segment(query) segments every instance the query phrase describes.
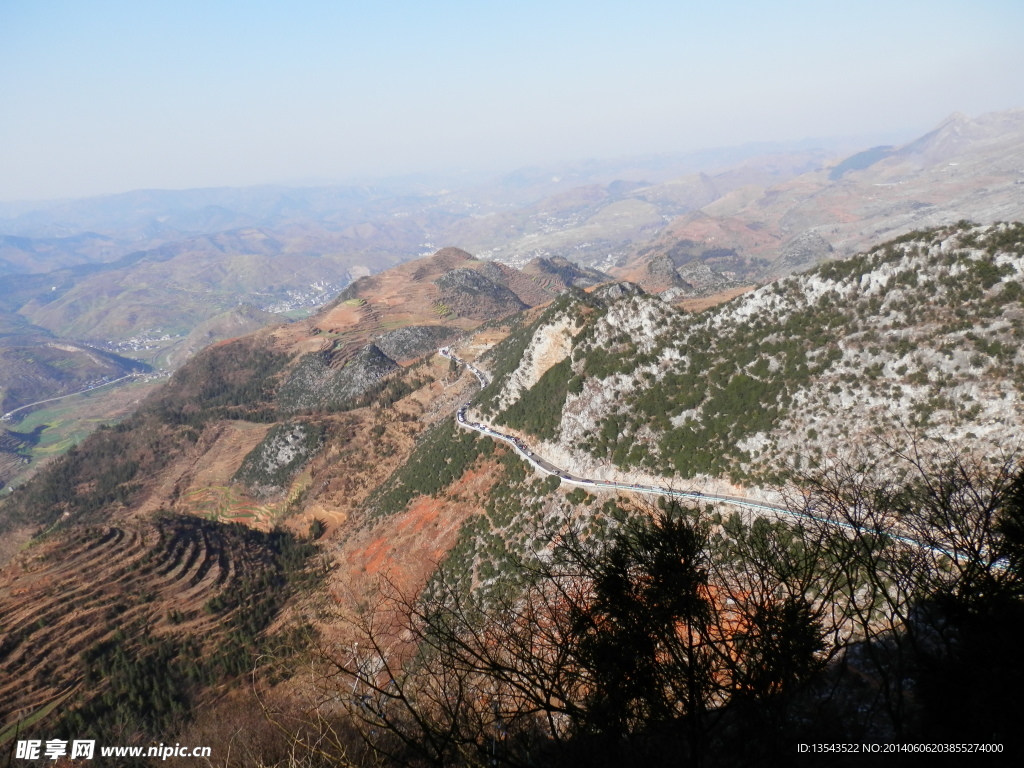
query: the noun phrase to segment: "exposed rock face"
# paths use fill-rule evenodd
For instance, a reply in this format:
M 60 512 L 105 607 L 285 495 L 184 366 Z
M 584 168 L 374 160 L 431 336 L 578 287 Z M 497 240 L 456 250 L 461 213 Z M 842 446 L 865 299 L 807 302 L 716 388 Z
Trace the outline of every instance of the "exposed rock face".
M 691 286 L 691 295 L 706 295 L 716 293 L 740 284 L 711 269 L 709 265 L 703 262 L 691 262 L 678 269 L 677 273 L 682 283 Z
M 358 352 L 345 366 L 338 369 L 332 368 L 329 354 L 317 353 L 307 354 L 292 371 L 290 376 L 280 389 L 278 398 L 281 409 L 287 412 L 340 409 L 351 406 L 359 397 L 367 393 L 382 378 L 399 367 L 396 362 L 383 353 L 379 347 L 371 343 Z
M 658 292 L 672 288 L 693 289 L 680 276 L 671 258 L 666 254 L 659 254 L 650 260 L 647 266 L 647 272 L 649 276 L 648 289 Z
M 588 287 L 612 280 L 610 276 L 599 270 L 589 267 L 583 267 L 560 256 L 549 258 L 537 258 L 528 263 L 522 271 L 529 273 L 535 273 L 539 275 L 550 275 L 555 277 L 566 287 Z
M 506 287 L 495 282 L 478 271 L 466 268 L 452 269 L 433 282 L 441 289 L 441 303 L 461 316 L 483 321 L 524 309 L 528 306 L 514 293 Z
M 667 301 L 710 295 L 741 285 L 742 284 L 722 274 L 714 269 L 702 259 L 736 255 L 731 252 L 727 253 L 709 250 L 698 253 L 691 248 L 697 244 L 691 244 L 671 253 L 656 254 L 649 260 L 643 273 L 639 279 L 644 289 L 649 292 L 661 294 L 663 299 Z
M 634 297 L 646 297 L 643 290 L 635 284 L 624 282 L 599 287 L 588 295 L 578 290 L 569 294 L 568 300 L 552 306 L 533 327 L 532 334 L 522 351 L 519 364 L 504 377 L 499 377 L 495 383 L 499 389 L 494 401 L 488 408 L 503 413 L 521 398 L 523 393 L 537 385 L 545 373 L 569 357 L 585 324 L 581 319 L 581 307 L 585 305 L 602 316 L 601 322 L 616 323 L 619 319 L 619 305 Z M 651 299 L 655 304 L 664 303 Z
M 620 355 L 649 354 L 655 350 L 655 340 L 679 320 L 680 315 L 664 303 L 626 283 L 613 286 L 624 290 L 607 291 L 605 298 L 609 303 L 607 310 L 596 322 L 592 332 L 592 346 L 607 351 L 612 356 Z M 581 392 L 568 395 L 563 412 L 558 447 L 572 452 L 572 446 L 581 444 L 601 429 L 603 419 L 619 410 L 624 399 L 623 393 L 640 385 L 641 368 L 636 370 L 636 379 L 617 372 L 608 377 L 584 376 Z M 573 457 L 574 464 L 579 461 L 578 457 Z M 575 368 L 586 368 L 578 364 Z
M 829 242 L 816 231 L 808 230 L 798 235 L 783 246 L 778 263 L 778 269 L 780 273 L 787 271 L 793 272 L 808 268 L 831 257 L 834 249 Z
M 562 257 L 535 258 L 519 270 L 499 262 L 487 261 L 475 268 L 481 274 L 498 284 L 505 286 L 526 304 L 532 306 L 548 302 L 556 295 L 571 287 L 587 287 L 610 281 L 610 276 L 595 269 L 582 267 Z
M 943 452 L 951 445 L 977 456 L 996 456 L 1020 443 L 1024 430 L 1024 408 L 1020 394 L 1024 357 L 1019 341 L 1024 335 L 1024 226 L 1000 224 L 987 227 L 957 226 L 902 238 L 847 261 L 827 263 L 811 272 L 782 280 L 703 313 L 680 314 L 665 302 L 624 285 L 608 286 L 538 322 L 516 368 L 499 361 L 501 395 L 493 421 L 498 424 L 518 401 L 542 396 L 537 361 L 540 351 L 570 361 L 565 386 L 546 395 L 559 398 L 561 421 L 553 437 L 531 432 L 539 454 L 583 477 L 660 476 L 676 484 L 774 483 L 780 471 L 838 458 L 868 465 L 908 438 Z M 566 326 L 573 330 L 568 351 L 555 343 Z
M 627 297 L 643 295 L 645 292 L 640 286 L 629 282 L 619 282 L 594 290 L 593 297 L 609 302 L 615 302 Z
M 300 421 L 277 425 L 267 435 L 261 443 L 246 456 L 235 476 L 235 480 L 244 483 L 251 491 L 260 496 L 266 496 L 281 492 L 288 482 L 315 453 L 321 443 L 322 429 L 312 424 Z
M 412 359 L 432 352 L 439 347 L 450 341 L 460 333 L 458 330 L 445 326 L 407 326 L 374 338 L 374 344 L 386 355 L 393 360 L 399 361 Z
M 517 401 L 523 392 L 533 387 L 548 370 L 565 359 L 572 351 L 575 323 L 570 311 L 555 317 L 552 322 L 541 327 L 532 339 L 523 356 L 521 365 L 514 372 L 507 382 L 499 398 L 499 409 L 504 410 Z

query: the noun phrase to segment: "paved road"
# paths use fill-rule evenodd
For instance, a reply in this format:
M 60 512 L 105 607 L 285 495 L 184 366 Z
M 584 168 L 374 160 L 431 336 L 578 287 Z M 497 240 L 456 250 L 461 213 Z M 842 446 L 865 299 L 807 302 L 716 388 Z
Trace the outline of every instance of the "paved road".
M 469 421 L 466 416 L 468 402 L 460 407 L 456 414 L 456 419 L 460 426 L 480 433 L 510 445 L 521 456 L 537 469 L 547 474 L 558 476 L 562 482 L 587 488 L 599 488 L 693 500 L 705 500 L 752 510 L 756 513 L 765 513 L 821 523 L 862 532 L 866 530 L 843 522 L 821 518 L 807 512 L 794 510 L 752 498 L 704 493 L 697 491 L 681 491 L 659 486 L 595 480 L 574 475 L 538 455 L 521 439 L 499 431 L 490 425 Z M 456 356 L 448 346 L 438 349 L 441 355 L 466 367 L 477 379 L 482 389 L 490 383 L 487 374 L 472 364 Z M 930 546 L 909 537 L 887 532 L 887 536 L 919 548 L 956 558 L 954 553 Z
M 31 408 L 43 404 L 61 400 L 112 385 L 125 380 L 144 376 L 152 374 L 135 373 L 126 375 L 114 380 L 61 396 L 42 400 L 22 406 L 4 414 L 0 417 L 0 421 L 9 421 L 13 415 L 23 410 Z
M 607 488 L 654 495 L 693 499 L 704 499 L 788 515 L 807 516 L 763 501 L 747 498 L 703 493 L 696 491 L 682 491 L 656 486 L 596 480 L 575 475 L 553 464 L 539 455 L 523 441 L 516 437 L 499 431 L 490 425 L 469 421 L 466 416 L 468 403 L 461 406 L 456 414 L 457 421 L 462 426 L 508 444 L 520 455 L 536 468 L 547 474 L 559 476 L 564 482 L 585 487 Z M 487 375 L 474 365 L 456 356 L 448 347 L 438 350 L 441 355 L 465 366 L 478 380 L 482 389 L 490 383 Z

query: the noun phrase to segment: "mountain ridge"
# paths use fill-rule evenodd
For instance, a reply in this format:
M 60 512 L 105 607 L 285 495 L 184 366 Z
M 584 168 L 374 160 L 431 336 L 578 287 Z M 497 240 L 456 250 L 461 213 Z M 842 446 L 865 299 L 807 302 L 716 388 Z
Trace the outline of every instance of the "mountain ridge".
M 673 220 L 654 241 L 636 250 L 615 272 L 617 277 L 634 280 L 657 291 L 661 286 L 645 272 L 647 263 L 653 255 L 668 254 L 675 262 L 701 260 L 729 278 L 758 283 L 811 267 L 826 254 L 847 258 L 888 236 L 897 236 L 916 229 L 949 225 L 965 218 L 987 224 L 1024 217 L 1024 109 L 984 114 L 974 119 L 958 114 L 946 119 L 936 129 L 915 140 L 877 153 L 866 166 L 846 170 L 839 178 L 829 180 L 829 175 L 858 154 L 772 186 L 748 187 Z M 811 235 L 822 238 L 831 250 L 799 263 L 783 259 L 786 244 Z
M 782 200 L 778 219 L 759 228 L 745 218 L 767 198 L 750 176 L 737 171 L 731 189 L 688 216 L 688 226 L 721 227 L 774 250 L 786 272 L 824 262 L 696 312 L 679 309 L 680 299 L 723 289 L 736 293 L 753 267 L 768 275 L 771 260 L 716 240 L 678 239 L 630 263 L 645 280 L 618 281 L 560 255 L 539 256 L 517 268 L 453 247 L 354 280 L 314 315 L 211 344 L 187 361 L 131 416 L 97 431 L 0 502 L 0 533 L 7 548 L 0 572 L 0 723 L 6 725 L 72 687 L 76 696 L 44 727 L 116 729 L 155 739 L 185 726 L 171 715 L 200 711 L 219 724 L 257 680 L 274 702 L 300 701 L 318 690 L 287 666 L 309 647 L 351 649 L 352 633 L 384 580 L 400 595 L 464 594 L 483 610 L 510 598 L 566 531 L 588 542 L 610 542 L 637 511 L 619 488 L 563 487 L 559 476 L 535 472 L 510 445 L 458 428 L 459 415 L 494 425 L 573 475 L 727 495 L 751 495 L 779 504 L 811 473 L 852 466 L 864 477 L 902 483 L 908 469 L 893 454 L 989 458 L 1024 439 L 1024 223 L 958 223 L 908 233 L 843 259 L 842 248 L 812 226 L 785 238 L 780 222 L 800 217 Z M 685 514 L 704 515 L 719 544 L 750 521 L 703 506 Z M 838 184 L 857 185 L 903 168 L 896 154 L 843 174 Z M 562 199 L 578 211 L 608 194 L 632 201 L 649 186 L 625 184 Z M 435 353 L 442 344 L 492 376 L 482 391 L 466 365 Z M 956 118 L 933 139 L 940 150 L 967 125 Z M 31 435 L 3 433 L 0 448 L 17 454 Z M 268 252 L 277 247 L 253 228 L 231 237 L 256 238 Z M 284 663 L 265 675 L 257 666 L 270 654 Z M 205 238 L 214 250 L 227 236 Z M 799 174 L 783 184 L 808 185 Z M 814 176 L 827 186 L 824 166 Z

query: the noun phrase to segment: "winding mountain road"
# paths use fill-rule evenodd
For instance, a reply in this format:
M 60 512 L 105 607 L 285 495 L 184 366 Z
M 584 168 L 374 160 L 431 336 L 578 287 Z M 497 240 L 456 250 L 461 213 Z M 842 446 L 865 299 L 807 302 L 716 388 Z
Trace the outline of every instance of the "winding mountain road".
M 559 477 L 562 482 L 587 488 L 598 488 L 692 500 L 705 500 L 751 510 L 757 513 L 779 515 L 806 521 L 813 521 L 862 533 L 866 530 L 841 521 L 825 519 L 806 512 L 798 511 L 752 498 L 705 493 L 697 491 L 681 491 L 665 487 L 590 479 L 573 475 L 540 456 L 519 438 L 499 431 L 489 425 L 470 421 L 465 417 L 469 402 L 461 405 L 456 414 L 456 420 L 459 425 L 510 445 L 519 455 L 541 472 Z M 456 356 L 450 347 L 442 347 L 437 351 L 444 357 L 466 367 L 477 379 L 482 389 L 490 383 L 488 376 L 476 366 Z M 956 554 L 896 533 L 875 531 L 912 546 L 956 558 Z

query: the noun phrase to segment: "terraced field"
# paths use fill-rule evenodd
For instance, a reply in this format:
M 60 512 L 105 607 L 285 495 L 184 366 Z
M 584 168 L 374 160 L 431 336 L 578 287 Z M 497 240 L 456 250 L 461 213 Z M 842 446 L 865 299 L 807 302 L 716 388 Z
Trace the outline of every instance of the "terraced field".
M 216 600 L 241 582 L 257 583 L 275 568 L 273 552 L 261 546 L 243 529 L 185 516 L 135 524 L 78 529 L 59 540 L 45 542 L 17 559 L 0 573 L 0 726 L 23 717 L 87 677 L 88 670 L 81 654 L 115 638 L 122 644 L 168 633 L 187 634 L 214 642 L 236 609 L 232 600 Z M 83 692 L 88 697 L 103 694 L 102 689 Z
M 0 427 L 0 489 L 4 488 L 10 480 L 20 472 L 24 471 L 27 461 L 27 454 L 35 440 L 35 436 L 11 431 Z
M 250 524 L 264 522 L 271 517 L 273 510 L 268 510 L 265 505 L 260 505 L 249 499 L 236 488 L 231 486 L 197 488 L 184 494 L 183 503 L 192 513 L 209 519 L 227 522 L 246 522 Z

